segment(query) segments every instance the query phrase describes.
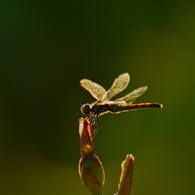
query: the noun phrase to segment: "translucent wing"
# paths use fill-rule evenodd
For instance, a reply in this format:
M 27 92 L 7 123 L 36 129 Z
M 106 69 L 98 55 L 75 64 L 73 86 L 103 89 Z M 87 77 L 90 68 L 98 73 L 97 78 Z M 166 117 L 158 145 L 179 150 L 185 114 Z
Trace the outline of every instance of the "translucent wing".
M 101 100 L 104 95 L 106 94 L 106 90 L 100 85 L 99 84 L 92 81 L 88 79 L 83 79 L 80 81 L 80 85 L 85 89 L 97 100 Z
M 130 79 L 130 77 L 128 73 L 124 73 L 124 74 L 119 75 L 114 81 L 111 87 L 106 93 L 103 97 L 102 100 L 108 100 L 110 99 L 122 91 L 128 86 Z
M 147 86 L 143 86 L 143 87 L 138 88 L 134 90 L 130 93 L 123 97 L 116 100 L 113 101 L 115 102 L 127 102 L 125 103 L 130 104 L 132 103 L 145 92 L 148 88 Z

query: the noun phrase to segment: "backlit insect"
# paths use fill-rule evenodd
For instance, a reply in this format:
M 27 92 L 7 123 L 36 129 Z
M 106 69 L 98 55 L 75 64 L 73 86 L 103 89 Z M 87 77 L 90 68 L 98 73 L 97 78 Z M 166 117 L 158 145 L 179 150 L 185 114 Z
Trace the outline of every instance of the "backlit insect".
M 80 81 L 80 85 L 90 93 L 97 101 L 93 103 L 89 104 L 89 103 L 84 104 L 81 108 L 81 112 L 88 118 L 91 124 L 91 125 L 95 125 L 96 127 L 94 131 L 94 135 L 95 135 L 99 128 L 99 116 L 108 113 L 112 113 L 114 114 L 128 111 L 140 109 L 155 108 L 162 108 L 163 106 L 162 104 L 154 103 L 143 103 L 131 104 L 146 91 L 148 87 L 146 86 L 141 87 L 134 90 L 130 93 L 123 97 L 112 101 L 110 99 L 122 91 L 128 86 L 130 79 L 130 77 L 128 73 L 124 73 L 124 74 L 119 75 L 114 81 L 110 89 L 107 91 L 100 85 L 88 79 L 83 79 Z

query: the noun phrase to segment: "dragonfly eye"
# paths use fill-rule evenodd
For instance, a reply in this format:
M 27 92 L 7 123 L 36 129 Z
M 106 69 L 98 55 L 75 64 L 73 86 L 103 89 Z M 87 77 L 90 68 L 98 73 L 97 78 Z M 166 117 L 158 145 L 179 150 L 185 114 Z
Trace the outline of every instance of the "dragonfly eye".
M 90 114 L 91 110 L 91 105 L 87 103 L 87 104 L 82 105 L 81 110 L 81 111 L 83 114 L 84 115 L 88 116 Z

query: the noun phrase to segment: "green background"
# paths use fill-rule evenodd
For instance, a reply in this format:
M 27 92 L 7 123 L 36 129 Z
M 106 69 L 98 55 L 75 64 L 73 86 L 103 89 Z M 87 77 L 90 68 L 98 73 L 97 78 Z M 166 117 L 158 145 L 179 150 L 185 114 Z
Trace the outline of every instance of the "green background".
M 120 165 L 127 154 L 132 153 L 135 158 L 133 195 L 195 195 L 194 181 L 195 149 L 194 113 L 195 83 L 195 4 L 191 1 L 182 2 L 165 0 L 155 1 L 48 1 L 24 1 L 5 1 L 1 3 L 0 12 L 0 46 L 1 50 L 0 55 L 0 195 L 41 195 L 90 194 L 86 188 L 81 184 L 77 169 L 80 156 L 78 130 L 78 120 L 81 116 L 80 107 L 83 103 L 94 101 L 90 94 L 79 86 L 79 79 L 88 78 L 99 83 L 108 89 L 119 74 L 129 72 L 131 76 L 130 86 L 120 95 L 124 95 L 132 90 L 145 85 L 149 86 L 148 91 L 135 102 L 158 102 L 164 105 L 164 109 L 137 111 L 115 115 L 108 114 L 100 118 L 101 122 L 100 130 L 95 138 L 95 152 L 101 160 L 105 168 L 106 174 L 106 181 L 103 194 L 114 194 L 117 190 L 120 172 Z

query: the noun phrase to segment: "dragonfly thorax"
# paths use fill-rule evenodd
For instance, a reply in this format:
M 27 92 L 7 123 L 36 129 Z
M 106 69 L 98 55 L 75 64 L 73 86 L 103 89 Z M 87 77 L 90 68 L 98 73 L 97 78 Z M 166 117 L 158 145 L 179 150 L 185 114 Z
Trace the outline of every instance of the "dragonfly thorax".
M 91 113 L 92 109 L 91 105 L 88 103 L 85 104 L 81 106 L 81 111 L 83 114 L 83 115 L 87 116 Z

